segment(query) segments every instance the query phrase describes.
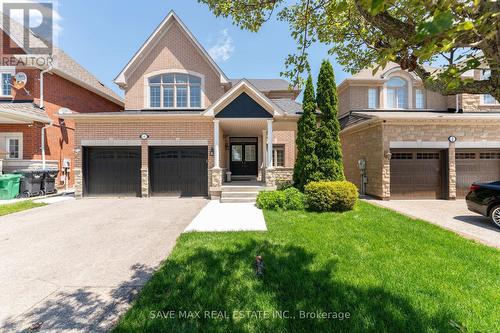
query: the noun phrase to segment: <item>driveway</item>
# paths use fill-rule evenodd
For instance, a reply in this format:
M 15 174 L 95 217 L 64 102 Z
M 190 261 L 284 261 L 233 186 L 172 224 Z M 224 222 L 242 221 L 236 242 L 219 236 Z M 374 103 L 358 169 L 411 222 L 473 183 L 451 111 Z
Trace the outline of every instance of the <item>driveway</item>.
M 468 211 L 465 200 L 397 200 L 383 201 L 372 199 L 366 199 L 371 203 L 384 207 L 389 208 L 406 215 L 416 218 L 424 220 L 455 232 L 467 238 L 472 239 L 493 247 L 500 248 L 500 230 L 491 223 L 489 219 L 478 214 Z
M 175 199 L 171 198 L 153 199 L 130 198 L 126 199 L 87 199 L 62 202 L 0 218 L 0 332 L 18 332 L 37 327 L 36 322 L 42 325 L 36 332 L 98 332 L 108 330 L 165 257 L 170 253 L 178 236 L 208 201 L 204 199 Z

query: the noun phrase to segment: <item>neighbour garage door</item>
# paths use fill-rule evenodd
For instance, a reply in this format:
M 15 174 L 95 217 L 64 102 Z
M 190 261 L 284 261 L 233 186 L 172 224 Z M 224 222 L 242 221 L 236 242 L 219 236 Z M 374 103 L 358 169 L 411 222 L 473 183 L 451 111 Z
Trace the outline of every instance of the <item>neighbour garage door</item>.
M 208 196 L 208 147 L 150 147 L 150 187 L 152 195 L 195 196 Z
M 470 185 L 475 182 L 500 181 L 500 150 L 483 150 L 457 149 L 456 153 L 457 197 L 461 198 L 465 197 L 468 192 Z
M 391 199 L 431 199 L 444 197 L 443 188 L 445 188 L 442 183 L 444 178 L 442 174 L 443 153 L 439 151 L 421 150 L 391 150 L 391 156 L 390 169 Z
M 87 147 L 84 151 L 84 170 L 85 194 L 91 196 L 104 196 L 108 195 L 131 196 L 136 196 L 140 195 L 140 172 L 141 154 L 140 147 Z

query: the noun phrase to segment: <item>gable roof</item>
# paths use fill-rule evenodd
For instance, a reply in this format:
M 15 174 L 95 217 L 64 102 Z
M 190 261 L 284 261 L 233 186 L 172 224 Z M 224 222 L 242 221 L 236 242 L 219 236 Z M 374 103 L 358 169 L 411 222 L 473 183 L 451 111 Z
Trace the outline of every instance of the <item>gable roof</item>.
M 214 116 L 217 118 L 271 118 L 274 116 L 245 92 L 243 91 L 234 99 L 228 104 L 219 112 Z
M 124 105 L 123 99 L 111 89 L 98 80 L 94 75 L 78 63 L 61 49 L 54 45 L 52 57 L 53 61 L 49 69 L 56 74 L 115 103 L 122 106 Z M 30 45 L 38 47 L 48 46 L 48 42 L 36 35 L 30 30 L 14 20 L 12 20 L 5 14 L 0 12 L 1 23 L 0 28 L 7 34 L 3 28 L 5 20 L 10 20 L 10 25 L 9 36 L 22 50 L 23 48 L 21 42 L 25 33 L 30 34 Z
M 203 114 L 207 116 L 214 116 L 244 92 L 248 94 L 252 99 L 260 105 L 268 112 L 273 116 L 286 114 L 278 105 L 273 102 L 254 86 L 246 79 L 242 79 L 222 96 L 214 103 L 209 107 L 206 110 Z
M 291 87 L 289 82 L 283 79 L 245 79 L 248 81 L 260 91 L 262 92 L 283 91 L 295 91 L 300 92 L 299 88 L 295 86 Z M 234 85 L 238 83 L 242 79 L 230 79 L 230 82 Z
M 210 56 L 203 46 L 199 42 L 180 19 L 172 9 L 169 13 L 149 37 L 117 76 L 114 81 L 117 84 L 121 87 L 126 86 L 126 77 L 125 73 L 135 64 L 143 59 L 143 55 L 147 53 L 154 43 L 154 42 L 161 34 L 164 30 L 168 30 L 172 22 L 177 22 L 185 34 L 195 47 L 211 66 L 220 76 L 221 83 L 227 83 L 230 81 L 221 69 Z

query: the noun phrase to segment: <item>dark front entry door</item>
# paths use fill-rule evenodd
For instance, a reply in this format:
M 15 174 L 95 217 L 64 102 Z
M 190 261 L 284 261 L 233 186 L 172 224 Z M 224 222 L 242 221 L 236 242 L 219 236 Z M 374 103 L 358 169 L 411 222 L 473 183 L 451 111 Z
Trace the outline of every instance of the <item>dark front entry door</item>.
M 247 175 L 256 176 L 258 172 L 257 151 L 257 142 L 231 142 L 230 159 L 230 170 L 233 175 Z

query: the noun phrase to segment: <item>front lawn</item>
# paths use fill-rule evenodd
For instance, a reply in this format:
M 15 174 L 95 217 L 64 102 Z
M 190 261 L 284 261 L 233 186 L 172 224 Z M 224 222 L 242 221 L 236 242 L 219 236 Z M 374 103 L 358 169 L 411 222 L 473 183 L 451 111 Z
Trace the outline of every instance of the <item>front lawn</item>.
M 129 311 L 119 322 L 114 332 L 337 332 L 457 332 L 461 329 L 468 332 L 499 332 L 498 312 L 500 305 L 500 251 L 478 244 L 422 221 L 416 221 L 388 210 L 360 202 L 354 211 L 343 213 L 274 212 L 266 210 L 265 215 L 269 231 L 265 233 L 199 233 L 183 234 L 169 258 L 145 287 Z M 253 263 L 257 254 L 262 255 L 265 263 L 265 272 L 262 278 L 256 277 Z M 313 313 L 320 311 L 338 319 L 300 319 L 304 312 Z
M 26 200 L 28 201 L 23 201 L 11 204 L 0 205 L 0 216 L 1 216 L 22 211 L 27 210 L 33 208 L 44 206 L 47 204 L 43 203 L 35 203 L 30 200 Z

